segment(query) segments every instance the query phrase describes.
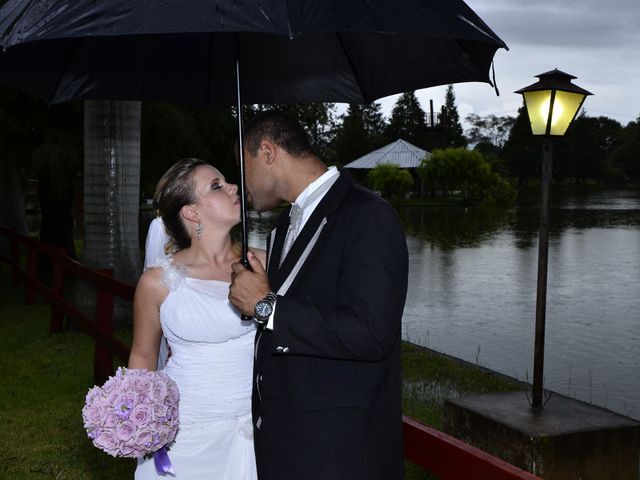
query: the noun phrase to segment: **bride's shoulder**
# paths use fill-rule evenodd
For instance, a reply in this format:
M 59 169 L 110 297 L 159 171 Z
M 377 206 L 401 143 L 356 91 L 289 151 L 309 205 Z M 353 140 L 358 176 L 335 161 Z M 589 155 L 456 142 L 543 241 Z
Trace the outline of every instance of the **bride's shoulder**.
M 137 284 L 137 290 L 152 291 L 160 290 L 162 286 L 162 282 L 164 275 L 164 270 L 161 266 L 157 265 L 158 266 L 153 266 L 144 271 L 144 272 L 140 277 Z
M 148 269 L 142 274 L 137 283 L 135 293 L 134 304 L 145 305 L 149 306 L 152 305 L 159 306 L 167 295 L 167 288 L 162 286 L 163 269 L 155 267 Z
M 143 273 L 139 280 L 138 285 L 144 288 L 161 292 L 166 292 L 166 290 L 174 290 L 181 285 L 186 277 L 186 268 L 178 263 L 175 263 L 172 256 L 167 256 L 156 261 Z

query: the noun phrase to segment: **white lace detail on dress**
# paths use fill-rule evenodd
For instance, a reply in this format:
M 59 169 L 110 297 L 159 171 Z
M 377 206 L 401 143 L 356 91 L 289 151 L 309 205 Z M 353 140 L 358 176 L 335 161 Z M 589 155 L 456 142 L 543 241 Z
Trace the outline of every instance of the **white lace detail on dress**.
M 158 267 L 163 269 L 163 276 L 161 282 L 169 291 L 174 291 L 182 285 L 187 275 L 187 269 L 184 265 L 174 264 L 172 256 L 165 256 L 167 257 L 159 258 L 149 265 L 150 268 Z
M 248 440 L 253 440 L 253 428 L 252 417 L 250 413 L 249 415 L 238 417 L 237 420 L 239 423 L 239 432 L 240 436 Z

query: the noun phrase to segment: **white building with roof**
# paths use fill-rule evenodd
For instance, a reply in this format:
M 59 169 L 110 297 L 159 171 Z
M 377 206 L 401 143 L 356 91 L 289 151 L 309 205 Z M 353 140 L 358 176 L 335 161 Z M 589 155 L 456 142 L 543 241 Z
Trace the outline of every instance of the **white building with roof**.
M 424 158 L 429 158 L 432 154 L 425 150 L 419 148 L 401 139 L 369 153 L 345 165 L 344 168 L 357 169 L 372 169 L 381 164 L 392 164 L 404 169 L 414 169 L 419 166 Z

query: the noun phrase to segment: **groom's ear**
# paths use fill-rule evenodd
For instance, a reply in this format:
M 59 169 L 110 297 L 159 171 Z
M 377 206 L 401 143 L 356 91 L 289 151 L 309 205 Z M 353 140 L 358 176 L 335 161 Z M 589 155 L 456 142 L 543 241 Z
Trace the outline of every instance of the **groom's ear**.
M 275 144 L 271 141 L 267 139 L 262 139 L 260 143 L 259 151 L 260 155 L 268 165 L 272 164 L 276 157 L 277 152 L 277 148 Z

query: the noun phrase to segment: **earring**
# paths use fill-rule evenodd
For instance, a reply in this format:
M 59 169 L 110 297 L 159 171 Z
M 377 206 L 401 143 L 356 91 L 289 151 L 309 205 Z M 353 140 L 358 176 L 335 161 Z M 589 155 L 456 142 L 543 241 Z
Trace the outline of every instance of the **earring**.
M 199 221 L 196 225 L 195 230 L 196 236 L 200 241 L 202 233 L 203 229 L 202 225 Z

